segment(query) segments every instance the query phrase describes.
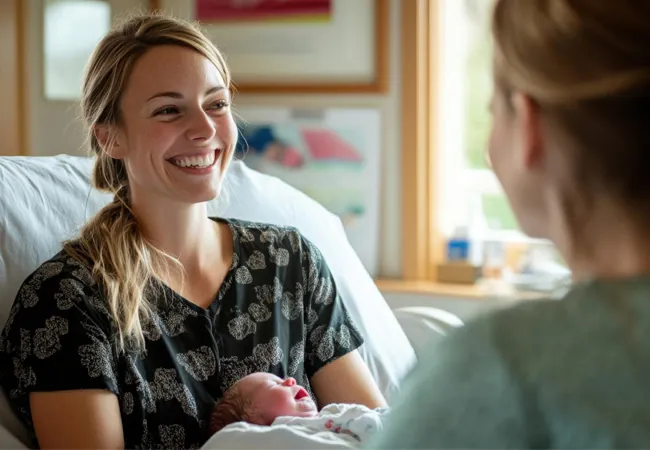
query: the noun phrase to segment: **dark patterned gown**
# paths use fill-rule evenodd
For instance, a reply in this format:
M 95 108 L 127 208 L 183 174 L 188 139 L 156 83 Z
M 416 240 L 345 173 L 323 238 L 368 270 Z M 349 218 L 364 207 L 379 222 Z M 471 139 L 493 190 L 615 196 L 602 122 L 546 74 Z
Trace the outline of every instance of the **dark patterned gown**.
M 361 346 L 363 340 L 341 301 L 329 270 L 318 249 L 293 228 L 215 218 L 229 224 L 234 240 L 233 263 L 211 306 L 204 310 L 163 285 L 151 319 L 144 327 L 146 354 L 118 353 L 114 342 L 115 328 L 100 288 L 93 280 L 88 269 L 62 251 L 42 265 L 26 279 L 20 289 L 0 338 L 0 382 L 18 416 L 32 433 L 36 445 L 28 397 L 30 392 L 76 389 L 107 389 L 119 398 L 126 448 L 199 448 L 207 438 L 206 426 L 210 411 L 222 393 L 242 377 L 257 371 L 271 372 L 280 377 L 293 376 L 311 393 L 310 379 L 321 367 Z

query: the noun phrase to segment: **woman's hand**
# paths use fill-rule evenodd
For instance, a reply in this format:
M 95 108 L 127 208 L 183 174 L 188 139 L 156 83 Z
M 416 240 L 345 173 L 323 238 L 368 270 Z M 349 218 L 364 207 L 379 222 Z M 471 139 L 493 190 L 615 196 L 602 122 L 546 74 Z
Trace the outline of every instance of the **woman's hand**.
M 117 396 L 108 390 L 71 390 L 52 392 L 36 392 L 30 394 L 30 402 L 32 417 L 38 442 L 41 449 L 57 448 L 78 449 L 121 449 L 125 447 L 120 411 Z
M 324 366 L 312 377 L 310 381 L 320 407 L 334 403 L 363 404 L 369 408 L 386 407 L 386 402 L 374 380 L 371 373 L 359 353 L 355 350 Z

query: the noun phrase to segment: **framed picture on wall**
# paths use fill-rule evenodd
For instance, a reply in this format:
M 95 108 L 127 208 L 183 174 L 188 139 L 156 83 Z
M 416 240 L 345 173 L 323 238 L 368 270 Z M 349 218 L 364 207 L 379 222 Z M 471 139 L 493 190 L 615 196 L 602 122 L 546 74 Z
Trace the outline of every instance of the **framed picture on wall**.
M 235 158 L 243 161 L 248 167 L 280 179 L 312 198 L 339 217 L 349 241 L 367 271 L 373 276 L 378 274 L 378 267 L 381 177 L 381 115 L 379 110 L 374 108 L 339 108 L 305 109 L 274 107 L 250 106 L 238 109 L 239 140 L 236 149 Z
M 386 91 L 388 72 L 388 39 L 389 33 L 388 0 L 150 0 L 151 9 L 170 13 L 177 17 L 198 21 L 212 40 L 224 54 L 229 65 L 237 91 L 247 93 L 380 93 Z

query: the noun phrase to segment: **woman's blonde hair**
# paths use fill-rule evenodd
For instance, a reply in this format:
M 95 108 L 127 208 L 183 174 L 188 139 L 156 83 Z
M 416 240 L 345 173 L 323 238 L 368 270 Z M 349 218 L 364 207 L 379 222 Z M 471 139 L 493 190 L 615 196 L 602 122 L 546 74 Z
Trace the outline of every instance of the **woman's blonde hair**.
M 96 125 L 107 125 L 109 130 L 123 125 L 120 107 L 122 96 L 134 66 L 140 57 L 153 47 L 164 45 L 176 45 L 195 50 L 211 61 L 220 73 L 227 87 L 231 88 L 231 79 L 226 63 L 218 50 L 196 25 L 159 14 L 152 14 L 131 18 L 105 36 L 95 49 L 86 69 L 81 103 L 83 118 L 87 126 L 90 149 L 96 158 L 91 182 L 97 189 L 114 193 L 114 200 L 98 212 L 82 229 L 78 238 L 64 243 L 64 249 L 73 257 L 90 266 L 93 275 L 104 291 L 109 309 L 117 329 L 117 347 L 120 352 L 126 349 L 144 350 L 143 323 L 151 317 L 153 297 L 161 286 L 159 282 L 173 265 L 180 269 L 180 263 L 174 258 L 161 251 L 145 239 L 130 207 L 128 179 L 124 161 L 113 158 L 102 148 L 94 132 Z M 114 137 L 109 136 L 108 147 Z
M 631 210 L 646 215 L 637 217 L 645 222 L 650 216 L 650 121 L 650 28 L 647 21 L 650 16 L 650 2 L 634 0 L 496 0 L 492 17 L 492 32 L 495 50 L 495 81 L 499 91 L 507 97 L 514 91 L 526 94 L 536 103 L 545 122 L 557 135 L 567 156 L 568 180 L 579 199 L 573 206 L 581 204 L 584 209 L 599 196 L 606 194 Z

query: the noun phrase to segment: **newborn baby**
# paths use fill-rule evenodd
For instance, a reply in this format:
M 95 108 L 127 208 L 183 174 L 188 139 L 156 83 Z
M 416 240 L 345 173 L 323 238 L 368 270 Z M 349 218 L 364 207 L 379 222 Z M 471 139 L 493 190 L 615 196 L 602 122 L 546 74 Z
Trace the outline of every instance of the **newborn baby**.
M 267 426 L 283 424 L 288 425 L 300 425 L 316 431 L 329 431 L 350 436 L 359 442 L 382 428 L 381 417 L 385 410 L 381 409 L 372 410 L 362 405 L 338 404 L 328 405 L 320 411 L 306 389 L 297 384 L 294 378 L 282 379 L 272 374 L 259 372 L 251 374 L 243 378 L 230 388 L 217 403 L 210 418 L 210 433 L 214 434 L 228 425 L 238 422 L 246 422 L 251 424 Z

